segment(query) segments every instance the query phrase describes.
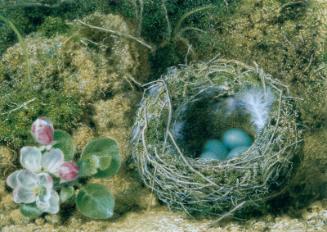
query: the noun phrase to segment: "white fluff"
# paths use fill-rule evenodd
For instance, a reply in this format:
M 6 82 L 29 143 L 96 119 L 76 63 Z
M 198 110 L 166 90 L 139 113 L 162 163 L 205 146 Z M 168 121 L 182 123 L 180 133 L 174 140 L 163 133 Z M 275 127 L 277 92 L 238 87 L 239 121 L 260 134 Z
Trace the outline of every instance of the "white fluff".
M 272 104 L 274 100 L 274 96 L 270 88 L 265 91 L 260 88 L 251 88 L 241 92 L 238 96 L 239 102 L 241 107 L 250 114 L 251 118 L 251 123 L 256 127 L 257 131 L 259 131 L 263 129 L 266 124 L 268 120 Z

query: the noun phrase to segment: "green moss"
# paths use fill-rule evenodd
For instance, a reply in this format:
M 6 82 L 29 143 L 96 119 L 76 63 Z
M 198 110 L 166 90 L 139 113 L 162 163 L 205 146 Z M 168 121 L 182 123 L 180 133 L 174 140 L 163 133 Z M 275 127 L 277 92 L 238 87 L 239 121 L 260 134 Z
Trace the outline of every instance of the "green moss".
M 0 92 L 5 94 L 0 100 L 0 107 L 1 111 L 0 120 L 0 128 L 1 132 L 0 139 L 0 144 L 5 144 L 17 149 L 25 144 L 31 144 L 32 140 L 29 132 L 32 122 L 41 115 L 46 115 L 54 122 L 55 126 L 66 130 L 70 130 L 76 126 L 82 115 L 82 110 L 78 103 L 78 98 L 63 95 L 59 89 L 44 88 L 46 83 L 39 87 L 43 88 L 39 91 L 27 84 L 26 79 L 15 84 L 9 83 L 8 84 L 1 82 Z
M 327 171 L 326 173 L 327 158 L 326 156 L 327 146 L 325 142 L 327 138 L 327 132 L 326 127 L 313 133 L 307 133 L 305 139 L 304 153 L 305 153 L 304 159 L 300 168 L 301 171 L 297 173 L 292 183 L 290 191 L 290 195 L 292 196 L 294 204 L 302 207 L 312 201 L 312 200 L 326 198 L 327 196 Z
M 175 43 L 171 42 L 160 48 L 155 53 L 150 56 L 151 67 L 153 71 L 155 69 L 157 74 L 164 73 L 168 67 L 178 64 L 184 63 L 184 59 L 185 53 L 187 50 L 187 48 L 179 46 Z
M 321 36 L 320 31 L 323 24 L 321 17 L 317 13 L 320 5 L 312 3 L 303 3 L 288 1 L 254 1 L 248 0 L 232 5 L 235 6 L 216 15 L 204 16 L 206 24 L 202 26 L 208 33 L 201 33 L 194 37 L 189 37 L 193 45 L 199 59 L 207 59 L 218 54 L 221 58 L 241 60 L 246 63 L 251 64 L 255 62 L 274 77 L 289 86 L 293 96 L 303 99 L 299 104 L 306 125 L 310 127 L 319 127 L 324 121 L 321 111 L 324 103 L 320 99 L 325 93 L 323 74 L 315 71 L 319 69 L 323 56 L 320 52 L 319 43 Z
M 6 18 L 10 20 L 11 20 L 18 30 L 19 31 L 24 34 L 28 31 L 32 31 L 34 26 L 30 23 L 28 18 L 24 15 L 24 11 L 22 9 L 18 9 L 15 11 L 0 12 L 0 14 L 4 16 Z M 0 55 L 10 46 L 16 42 L 18 41 L 15 32 L 9 27 L 5 24 L 5 22 L 0 21 Z
M 23 35 L 27 35 L 39 29 L 49 37 L 53 36 L 66 31 L 63 21 L 68 19 L 69 20 L 82 17 L 95 11 L 107 12 L 111 9 L 108 1 L 104 0 L 84 1 L 86 0 L 64 1 L 47 1 L 43 4 L 37 4 L 21 2 L 0 3 L 0 14 L 12 21 L 17 28 Z M 9 47 L 14 44 L 17 40 L 15 35 L 10 28 L 3 26 L 2 22 L 0 22 L 0 55 Z
M 282 23 L 286 21 L 287 20 L 297 20 L 301 19 L 306 16 L 305 15 L 308 8 L 308 2 L 306 1 L 298 1 L 294 2 L 287 0 L 281 0 L 280 3 L 281 3 L 280 14 L 278 18 L 277 19 L 279 23 Z
M 0 60 L 0 143 L 7 145 L 14 149 L 33 142 L 29 133 L 31 124 L 36 118 L 43 115 L 48 117 L 54 122 L 55 127 L 69 131 L 76 129 L 81 123 L 89 125 L 92 114 L 92 105 L 99 100 L 111 98 L 115 94 L 130 90 L 129 78 L 135 78 L 139 65 L 137 58 L 138 54 L 133 44 L 128 40 L 105 33 L 86 27 L 77 31 L 77 26 L 68 28 L 67 35 L 59 35 L 49 38 L 40 35 L 50 35 L 61 29 L 62 18 L 48 18 L 43 26 L 42 25 L 43 30 L 25 38 L 25 42 L 28 53 L 28 59 L 32 65 L 30 78 L 28 78 L 25 67 L 26 60 L 24 54 L 25 49 L 18 44 L 7 49 Z M 121 17 L 112 14 L 106 15 L 97 13 L 84 19 L 88 22 L 98 24 L 106 28 L 110 28 L 130 34 L 130 29 Z M 85 41 L 93 41 L 90 47 Z M 77 35 L 71 38 L 71 34 Z M 116 114 L 110 114 L 112 118 Z M 102 41 L 106 38 L 106 43 Z M 120 120 L 120 116 L 115 120 Z
M 129 19 L 134 20 L 136 17 L 137 19 L 137 12 L 139 7 L 137 1 L 138 0 L 122 0 L 118 1 L 115 0 L 111 1 L 107 1 L 110 9 L 113 13 L 116 13 L 121 15 Z
M 0 90 L 1 94 L 0 101 L 0 128 L 1 132 L 0 137 L 0 144 L 9 145 L 12 149 L 17 149 L 25 144 L 30 144 L 33 142 L 30 135 L 30 127 L 32 122 L 39 116 L 44 115 L 51 118 L 57 128 L 68 130 L 75 128 L 82 117 L 83 108 L 80 104 L 80 97 L 76 95 L 63 94 L 63 90 L 64 86 L 60 77 L 60 73 L 64 72 L 65 68 L 62 64 L 64 63 L 62 50 L 58 49 L 61 43 L 60 39 L 50 41 L 36 38 L 38 39 L 29 39 L 25 41 L 30 52 L 29 57 L 33 66 L 31 80 L 27 78 L 24 66 L 25 60 L 22 52 L 22 48 L 18 45 L 11 48 L 4 55 L 0 62 L 3 69 L 0 79 Z
M 326 53 L 322 55 L 322 61 L 325 63 L 327 63 L 327 53 Z
M 54 17 L 48 16 L 43 23 L 39 28 L 40 33 L 46 36 L 47 37 L 51 37 L 56 35 L 57 34 L 61 34 L 66 33 L 69 29 L 68 25 L 65 22 L 62 18 Z

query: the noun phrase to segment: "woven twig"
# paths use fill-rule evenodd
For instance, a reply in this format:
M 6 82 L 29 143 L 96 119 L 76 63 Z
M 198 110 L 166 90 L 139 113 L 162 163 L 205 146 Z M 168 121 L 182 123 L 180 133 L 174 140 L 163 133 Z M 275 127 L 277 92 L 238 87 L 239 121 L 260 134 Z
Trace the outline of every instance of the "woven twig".
M 294 105 L 294 99 L 290 98 L 288 88 L 264 72 L 257 66 L 252 67 L 237 61 L 219 60 L 215 59 L 207 63 L 201 63 L 170 69 L 163 78 L 146 86 L 145 92 L 138 111 L 131 141 L 131 151 L 138 167 L 140 175 L 145 184 L 155 192 L 158 197 L 172 209 L 184 210 L 188 215 L 215 216 L 220 216 L 224 217 L 257 209 L 262 209 L 267 201 L 284 191 L 299 162 L 302 149 L 302 134 L 298 127 L 298 115 Z M 210 94 L 210 99 L 218 99 L 234 95 L 247 86 L 260 86 L 264 89 L 269 88 L 273 91 L 276 98 L 270 113 L 270 119 L 264 129 L 256 134 L 254 144 L 243 154 L 230 160 L 205 162 L 193 156 L 173 134 L 173 126 L 177 121 L 183 119 L 190 105 L 202 100 Z

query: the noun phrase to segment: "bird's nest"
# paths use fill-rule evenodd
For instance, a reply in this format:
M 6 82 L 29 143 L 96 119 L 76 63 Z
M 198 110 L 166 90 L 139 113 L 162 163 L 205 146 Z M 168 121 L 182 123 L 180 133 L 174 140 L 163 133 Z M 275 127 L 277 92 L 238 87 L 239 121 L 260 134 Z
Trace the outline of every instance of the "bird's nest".
M 146 85 L 146 89 L 138 111 L 131 139 L 131 150 L 144 183 L 154 191 L 161 201 L 165 203 L 172 209 L 180 209 L 191 215 L 211 216 L 236 215 L 257 209 L 265 209 L 265 203 L 285 190 L 290 179 L 300 161 L 303 143 L 301 133 L 298 127 L 299 117 L 294 105 L 294 99 L 290 98 L 288 88 L 264 72 L 259 68 L 246 65 L 236 61 L 218 60 L 212 60 L 207 63 L 201 63 L 175 68 L 171 68 L 163 78 Z M 266 126 L 261 131 L 253 131 L 246 117 L 230 114 L 219 107 L 220 101 L 235 95 L 246 88 L 257 86 L 265 90 L 270 89 L 275 97 Z M 244 129 L 253 135 L 254 141 L 252 145 L 246 152 L 235 158 L 221 161 L 204 161 L 198 158 L 201 145 L 205 140 L 215 135 L 220 135 L 223 130 L 231 127 L 236 127 Z

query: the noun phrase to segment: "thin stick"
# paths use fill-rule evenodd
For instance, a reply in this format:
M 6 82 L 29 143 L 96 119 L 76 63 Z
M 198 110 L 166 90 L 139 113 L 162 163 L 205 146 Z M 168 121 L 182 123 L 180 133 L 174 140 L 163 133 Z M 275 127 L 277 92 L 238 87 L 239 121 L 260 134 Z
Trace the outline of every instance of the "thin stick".
M 19 106 L 13 109 L 3 113 L 0 114 L 2 115 L 11 114 L 13 112 L 20 110 L 22 108 L 26 108 L 28 104 L 29 104 L 35 101 L 37 99 L 35 98 L 32 99 L 23 103 Z
M 139 12 L 138 16 L 139 20 L 138 27 L 138 35 L 141 35 L 142 30 L 143 16 L 144 4 L 143 0 L 139 0 L 138 3 L 139 1 Z
M 168 101 L 168 113 L 167 126 L 165 135 L 164 140 L 163 147 L 163 151 L 164 153 L 165 149 L 167 141 L 167 137 L 169 132 L 172 119 L 172 105 L 169 92 L 168 88 L 164 80 L 162 78 L 162 82 L 166 92 Z
M 165 15 L 166 22 L 167 24 L 168 40 L 172 39 L 171 38 L 172 29 L 171 26 L 170 21 L 168 16 L 168 12 L 165 4 L 166 0 L 162 0 L 162 7 L 164 11 Z
M 241 203 L 234 207 L 233 209 L 219 217 L 217 220 L 209 224 L 208 227 L 210 228 L 218 226 L 221 221 L 228 217 L 233 215 L 233 213 L 243 207 L 246 202 L 245 201 Z
M 174 31 L 174 36 L 176 36 L 180 30 L 182 24 L 185 19 L 194 14 L 198 12 L 214 8 L 216 7 L 214 6 L 210 4 L 211 5 L 209 5 L 202 7 L 197 8 L 191 11 L 186 13 L 181 17 L 177 23 L 175 28 Z
M 57 3 L 52 5 L 44 3 L 32 2 L 25 2 L 13 4 L 12 5 L 7 3 L 8 4 L 2 5 L 0 5 L 1 6 L 0 8 L 7 8 L 24 7 L 41 7 L 50 8 L 54 8 L 58 7 L 64 3 L 71 3 L 74 1 L 70 0 L 61 0 Z
M 152 51 L 154 51 L 154 48 L 150 45 L 138 38 L 128 34 L 123 33 L 113 30 L 100 27 L 88 24 L 80 20 L 77 20 L 81 25 L 94 29 L 102 31 L 116 35 L 129 39 L 130 39 L 138 43 Z

